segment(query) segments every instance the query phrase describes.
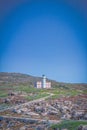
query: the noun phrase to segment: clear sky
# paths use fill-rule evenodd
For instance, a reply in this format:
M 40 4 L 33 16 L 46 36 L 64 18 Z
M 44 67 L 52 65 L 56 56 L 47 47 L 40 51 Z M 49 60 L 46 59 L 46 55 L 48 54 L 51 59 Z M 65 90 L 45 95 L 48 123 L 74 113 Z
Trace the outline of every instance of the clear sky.
M 84 0 L 28 0 L 4 0 L 0 0 L 0 37 L 0 72 L 18 72 L 36 76 L 40 76 L 44 73 L 48 78 L 56 80 L 61 82 L 70 82 L 77 83 L 75 82 L 82 83 L 87 83 L 87 7 L 87 2 Z

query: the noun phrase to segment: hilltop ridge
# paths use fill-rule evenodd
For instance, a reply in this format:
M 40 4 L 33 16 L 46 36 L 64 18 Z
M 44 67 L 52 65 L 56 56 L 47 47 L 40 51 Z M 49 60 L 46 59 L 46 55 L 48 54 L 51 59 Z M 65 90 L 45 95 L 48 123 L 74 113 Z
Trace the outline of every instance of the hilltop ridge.
M 34 87 L 35 82 L 37 81 L 41 81 L 42 79 L 42 77 L 31 76 L 31 75 L 19 73 L 12 73 L 4 72 L 0 72 L 0 86 L 4 86 L 2 85 L 7 86 L 22 85 L 28 85 Z M 85 83 L 68 83 L 58 82 L 54 80 L 48 79 L 46 79 L 52 83 L 52 87 L 62 87 L 67 89 L 68 88 L 73 87 L 71 88 L 81 89 L 79 88 L 83 89 L 87 88 L 87 84 Z

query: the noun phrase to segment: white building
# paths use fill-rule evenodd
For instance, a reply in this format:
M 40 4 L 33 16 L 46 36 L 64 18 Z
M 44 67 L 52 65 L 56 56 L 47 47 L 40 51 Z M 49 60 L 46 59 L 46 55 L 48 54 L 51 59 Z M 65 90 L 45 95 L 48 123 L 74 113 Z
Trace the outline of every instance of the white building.
M 37 81 L 36 84 L 36 88 L 51 88 L 51 82 L 47 82 L 46 80 L 46 76 L 44 75 L 42 75 L 42 81 Z

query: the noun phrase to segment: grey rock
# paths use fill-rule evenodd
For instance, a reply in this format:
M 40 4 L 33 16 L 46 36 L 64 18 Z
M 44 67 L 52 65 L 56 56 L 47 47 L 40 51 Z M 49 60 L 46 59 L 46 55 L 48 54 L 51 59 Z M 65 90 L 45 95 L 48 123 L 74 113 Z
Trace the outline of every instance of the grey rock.
M 78 128 L 78 130 L 87 130 L 87 125 L 80 125 Z

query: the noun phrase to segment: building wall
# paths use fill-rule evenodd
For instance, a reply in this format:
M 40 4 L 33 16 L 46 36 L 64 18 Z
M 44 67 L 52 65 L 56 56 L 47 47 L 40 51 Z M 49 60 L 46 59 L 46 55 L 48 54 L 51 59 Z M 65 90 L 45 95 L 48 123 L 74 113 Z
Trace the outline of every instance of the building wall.
M 42 88 L 42 83 L 41 82 L 37 82 L 36 85 L 37 88 Z
M 43 88 L 43 83 L 38 81 L 36 84 L 36 88 Z M 51 88 L 51 82 L 46 82 L 45 88 Z
M 46 82 L 46 88 L 51 88 L 51 82 Z

